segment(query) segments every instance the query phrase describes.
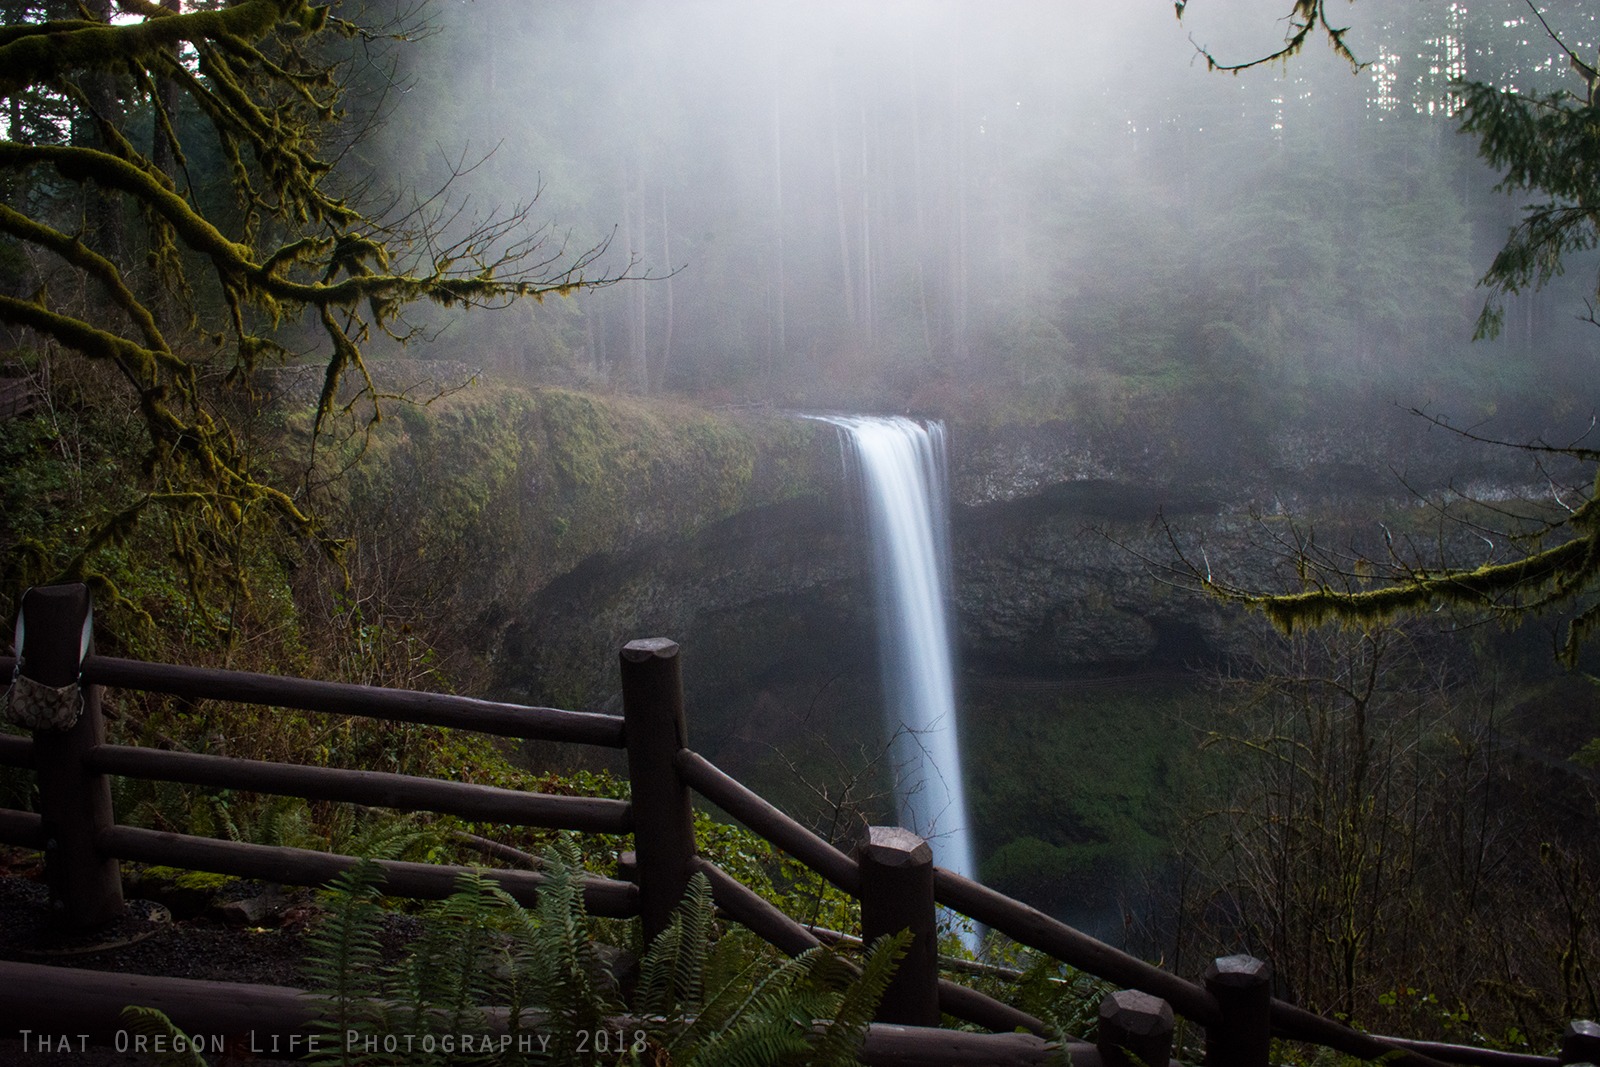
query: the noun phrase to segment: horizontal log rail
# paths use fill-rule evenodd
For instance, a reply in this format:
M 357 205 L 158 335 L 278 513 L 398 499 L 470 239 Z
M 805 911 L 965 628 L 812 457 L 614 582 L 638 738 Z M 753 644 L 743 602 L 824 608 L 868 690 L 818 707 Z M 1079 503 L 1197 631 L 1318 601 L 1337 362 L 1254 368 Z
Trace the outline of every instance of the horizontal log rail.
M 997 1032 L 1024 1030 L 1041 1037 L 1053 1037 L 1050 1025 L 1028 1013 L 971 988 L 942 977 L 938 983 L 938 1004 L 941 1012 Z
M 32 739 L 9 734 L 0 733 L 0 765 L 30 769 L 34 767 L 34 748 Z
M 159 1009 L 209 1052 L 219 1043 L 232 1054 L 290 1056 L 336 1050 L 328 1037 L 314 1029 L 317 999 L 300 988 L 102 972 L 0 960 L 0 988 L 7 989 L 7 1005 L 15 1008 L 0 1025 L 0 1038 L 18 1039 L 25 1027 L 34 1035 L 71 1035 L 75 1049 L 78 1035 L 99 1046 L 130 1039 L 121 1008 L 133 1004 Z M 956 1067 L 978 1063 L 1004 1067 L 1031 1067 L 1055 1062 L 1059 1046 L 1033 1035 L 968 1033 L 871 1023 L 858 1054 L 865 1064 L 907 1067 Z M 1074 1067 L 1099 1067 L 1100 1059 L 1092 1046 L 1073 1041 L 1068 1045 Z M 507 1028 L 505 1009 L 486 1009 L 486 1034 L 504 1034 Z M 625 1017 L 607 1021 L 625 1033 L 634 1023 Z M 537 1035 L 537 1019 L 524 1016 L 523 1029 Z
M 794 856 L 839 889 L 853 896 L 860 893 L 860 872 L 857 862 L 694 751 L 684 748 L 673 755 L 673 764 L 685 783 L 770 843 Z
M 1202 987 L 1103 943 L 1043 913 L 949 870 L 935 869 L 935 897 L 938 902 L 1029 947 L 1116 985 L 1139 989 L 1168 1001 L 1175 1011 L 1205 1026 L 1215 1022 L 1220 1012 L 1212 996 Z
M 730 917 L 775 947 L 792 956 L 821 946 L 822 942 L 812 933 L 786 913 L 708 860 L 696 858 L 695 869 L 705 875 L 710 885 L 715 904 Z
M 1169 1001 L 1174 1010 L 1205 1026 L 1219 1022 L 1217 1003 L 1204 988 L 1114 948 L 1011 898 L 945 869 L 935 869 L 935 895 L 938 902 L 1055 959 L 1117 985 L 1141 990 Z M 1402 1044 L 1356 1031 L 1335 1021 L 1278 1000 L 1271 1001 L 1273 1030 L 1281 1037 L 1316 1044 L 1362 1058 L 1415 1067 L 1442 1067 L 1442 1061 L 1430 1057 L 1423 1048 Z
M 1385 1064 L 1395 1064 L 1404 1067 L 1444 1067 L 1445 1061 L 1434 1057 L 1419 1049 L 1398 1044 L 1377 1036 L 1361 1033 L 1333 1020 L 1274 998 L 1271 1002 L 1272 1031 L 1279 1037 L 1315 1044 L 1367 1060 L 1380 1060 Z
M 586 907 L 595 916 L 643 918 L 647 938 L 664 923 L 690 872 L 704 872 L 719 910 L 786 953 L 799 954 L 838 938 L 802 924 L 696 853 L 688 800 L 692 790 L 850 896 L 870 896 L 879 915 L 884 899 L 877 853 L 847 854 L 687 747 L 677 643 L 652 637 L 622 649 L 623 717 L 502 703 L 455 696 L 89 656 L 77 674 L 84 684 L 447 727 L 501 736 L 626 748 L 634 801 L 549 795 L 371 771 L 315 767 L 106 744 L 97 688 L 86 690 L 84 721 L 70 730 L 0 736 L 0 764 L 35 770 L 42 813 L 0 810 L 0 842 L 46 851 L 54 905 L 82 928 L 122 902 L 115 860 L 134 860 L 295 885 L 324 885 L 361 861 L 347 855 L 166 833 L 115 824 L 107 774 L 456 816 L 482 822 L 635 836 L 634 883 L 590 876 L 581 880 Z M 1202 985 L 1138 959 L 962 875 L 932 867 L 932 890 L 912 918 L 930 916 L 935 902 L 1084 973 L 1126 988 L 1101 1002 L 1103 1048 L 1072 1040 L 1067 1046 L 1076 1067 L 1167 1059 L 1174 1011 L 1205 1027 L 1209 1060 L 1266 1067 L 1267 1033 L 1366 1059 L 1417 1067 L 1546 1067 L 1598 1057 L 1566 1050 L 1557 1058 L 1371 1035 L 1270 997 L 1270 966 L 1243 956 L 1216 960 Z M 51 970 L 37 981 L 0 962 L 0 1001 L 8 1017 L 47 1020 L 65 1004 L 79 1030 L 85 1004 L 104 1006 L 109 1020 L 128 1003 L 150 1003 L 190 1030 L 233 1033 L 261 1025 L 304 1034 L 312 1005 L 297 990 Z M 932 1009 L 996 1030 L 1033 1032 L 982 1035 L 875 1022 L 861 1051 L 864 1062 L 887 1064 L 1041 1064 L 1059 1052 L 1042 1020 L 942 977 L 935 966 L 915 968 L 918 993 Z M 88 593 L 81 586 L 29 591 L 40 625 L 27 632 L 55 635 L 29 647 L 28 666 L 42 685 L 70 683 Z M 428 899 L 448 898 L 469 868 L 378 860 L 385 894 Z M 549 881 L 537 870 L 479 871 L 526 906 Z M 926 845 L 906 830 L 877 828 L 905 838 L 901 852 L 926 864 Z M 76 879 L 105 884 L 62 901 L 56 891 Z M 1574 1022 L 1579 1037 L 1600 1051 L 1600 1026 Z M 1153 1019 L 1155 1044 L 1120 1043 Z M 498 854 L 505 846 L 476 837 L 474 846 Z M 0 676 L 9 675 L 17 661 L 0 656 Z
M 96 655 L 82 662 L 83 682 L 162 693 L 193 699 L 210 699 L 438 726 L 502 736 L 622 748 L 623 719 L 612 715 L 491 702 L 460 696 L 301 679 L 237 671 L 158 664 Z
M 694 868 L 706 876 L 711 887 L 714 901 L 728 916 L 779 949 L 792 955 L 823 946 L 823 941 L 815 934 L 710 861 L 697 858 Z M 958 1018 L 1001 1032 L 1023 1028 L 1041 1036 L 1050 1036 L 1050 1030 L 1044 1022 L 987 995 L 947 980 L 940 980 L 939 1003 L 941 1010 Z
M 0 842 L 12 846 L 42 851 L 45 841 L 42 817 L 35 813 L 18 811 L 7 809 L 0 809 Z
M 879 1023 L 872 1023 L 858 1055 L 862 1062 L 872 1067 L 972 1067 L 975 1063 L 991 1067 L 1044 1067 L 1060 1063 L 1060 1046 L 1035 1035 L 1010 1033 L 989 1034 Z M 1069 1045 L 1072 1067 L 1100 1067 L 1102 1061 L 1094 1047 L 1073 1042 Z
M 168 781 L 412 811 L 431 811 L 485 822 L 613 834 L 632 833 L 631 808 L 626 801 L 592 797 L 551 795 L 383 772 L 307 766 L 117 745 L 99 745 L 86 752 L 83 763 L 93 771 L 138 778 Z
M 1465 1067 L 1560 1067 L 1560 1057 L 1539 1055 L 1388 1036 L 1375 1036 L 1377 1040 L 1391 1046 L 1423 1054 L 1436 1060 Z
M 1027 977 L 1027 972 L 1019 968 L 948 955 L 941 953 L 938 958 L 939 970 L 969 975 L 981 978 L 994 978 L 1009 982 L 1019 982 Z M 862 939 L 858 935 L 844 933 L 823 927 L 807 925 L 807 929 L 826 945 L 842 945 L 857 948 L 862 946 Z M 1044 981 L 1054 984 L 1066 984 L 1067 979 L 1059 977 L 1047 977 Z
M 214 1034 L 239 1041 L 247 1050 L 252 1036 L 258 1039 L 255 1048 L 268 1049 L 274 1036 L 281 1039 L 292 1034 L 304 1039 L 311 1031 L 316 1015 L 317 1002 L 299 989 L 261 984 L 207 981 L 106 972 L 0 960 L 0 988 L 6 989 L 6 1005 L 0 1037 L 17 1038 L 23 1027 L 37 1034 L 87 1035 L 88 1044 L 109 1045 L 129 1029 L 120 1014 L 125 1005 L 138 1005 L 162 1010 L 181 1030 L 207 1043 Z
M 322 886 L 362 861 L 355 857 L 305 849 L 220 840 L 118 825 L 100 832 L 95 843 L 103 854 L 119 859 L 178 867 L 292 885 Z M 456 890 L 459 877 L 473 870 L 494 882 L 525 907 L 534 905 L 539 888 L 547 883 L 547 876 L 531 871 L 469 868 L 406 861 L 380 860 L 374 861 L 385 877 L 381 889 L 388 895 L 420 899 L 445 899 Z M 625 919 L 639 914 L 638 888 L 630 883 L 596 877 L 582 878 L 584 902 L 592 914 Z

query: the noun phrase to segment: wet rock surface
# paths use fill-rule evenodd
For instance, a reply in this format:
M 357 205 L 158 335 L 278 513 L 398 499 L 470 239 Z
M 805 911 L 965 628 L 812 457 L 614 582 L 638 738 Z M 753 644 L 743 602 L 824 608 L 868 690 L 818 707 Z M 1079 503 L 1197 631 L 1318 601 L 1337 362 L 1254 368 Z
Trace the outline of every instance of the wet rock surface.
M 1314 530 L 1319 544 L 1383 554 L 1385 536 L 1410 524 L 1426 551 L 1441 546 L 1480 562 L 1483 540 L 1437 522 L 1436 504 L 1466 492 L 1489 497 L 1548 494 L 1549 485 L 1534 485 L 1528 453 L 1481 444 L 1394 407 L 1364 419 L 1342 418 L 1292 430 L 1232 429 L 1221 413 L 1205 437 L 1193 419 L 1142 432 L 1126 426 L 950 427 L 951 585 L 962 687 L 1010 689 L 1177 675 L 1198 679 L 1255 644 L 1262 622 L 1237 607 L 1194 592 L 1196 571 L 1253 590 L 1294 589 L 1291 547 L 1299 533 Z M 522 600 L 492 653 L 496 698 L 619 713 L 616 650 L 633 638 L 667 635 L 681 644 L 692 747 L 785 800 L 785 781 L 802 807 L 837 767 L 858 767 L 881 749 L 882 701 L 870 548 L 855 479 L 840 456 L 832 484 L 628 551 L 596 556 Z M 570 753 L 540 752 L 535 764 L 566 765 Z M 792 767 L 797 738 L 812 754 Z M 1508 439 L 1532 438 L 1536 430 L 1504 432 Z
M 1029 427 L 951 428 L 952 592 L 961 657 L 969 669 L 1043 674 L 1066 671 L 1091 675 L 1161 669 L 1227 654 L 1230 608 L 1180 591 L 1172 580 L 1188 559 L 1260 589 L 1278 585 L 1272 526 L 1297 518 L 1359 522 L 1467 484 L 1511 486 L 1527 474 L 1525 458 L 1483 446 L 1405 413 L 1385 411 L 1382 424 L 1335 424 L 1187 449 L 1184 440 L 1049 423 Z M 876 669 L 870 558 L 856 487 L 841 461 L 837 482 L 826 491 L 743 512 L 679 538 L 660 538 L 637 550 L 593 557 L 527 598 L 494 651 L 499 695 L 511 700 L 617 710 L 614 650 L 635 637 L 668 635 L 684 645 L 687 682 L 704 693 L 720 693 L 736 683 Z

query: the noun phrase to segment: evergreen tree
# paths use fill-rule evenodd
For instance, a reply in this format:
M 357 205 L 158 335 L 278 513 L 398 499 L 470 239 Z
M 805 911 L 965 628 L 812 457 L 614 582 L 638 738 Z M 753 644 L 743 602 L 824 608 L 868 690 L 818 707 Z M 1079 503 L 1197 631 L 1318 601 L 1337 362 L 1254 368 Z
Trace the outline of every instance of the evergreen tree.
M 1366 625 L 1451 604 L 1486 610 L 1512 622 L 1548 608 L 1572 611 L 1561 658 L 1574 663 L 1585 637 L 1600 624 L 1600 606 L 1592 596 L 1600 580 L 1600 449 L 1541 442 L 1518 445 L 1547 464 L 1578 463 L 1587 471 L 1571 498 L 1558 491 L 1551 502 L 1517 513 L 1501 510 L 1508 529 L 1494 531 L 1490 558 L 1476 567 L 1415 558 L 1395 550 L 1387 561 L 1359 560 L 1353 570 L 1329 557 L 1302 552 L 1298 568 L 1303 588 L 1293 593 L 1263 595 L 1231 587 L 1200 570 L 1194 572 L 1202 587 L 1259 609 L 1286 631 L 1335 620 Z M 1496 81 L 1464 80 L 1456 83 L 1462 130 L 1476 138 L 1481 157 L 1505 176 L 1499 188 L 1535 197 L 1480 281 L 1489 294 L 1478 324 L 1477 337 L 1494 337 L 1504 325 L 1503 298 L 1539 289 L 1564 271 L 1576 256 L 1600 246 L 1600 76 L 1529 2 L 1530 17 L 1516 20 L 1537 24 L 1568 74 L 1567 88 L 1539 93 L 1520 92 L 1513 75 Z M 1293 56 L 1318 33 L 1352 63 L 1360 63 L 1320 0 L 1295 0 L 1284 48 L 1271 56 L 1231 65 L 1206 56 L 1217 67 L 1233 70 Z M 1507 23 L 1514 33 L 1528 32 L 1529 26 Z M 1599 276 L 1590 293 L 1600 300 Z

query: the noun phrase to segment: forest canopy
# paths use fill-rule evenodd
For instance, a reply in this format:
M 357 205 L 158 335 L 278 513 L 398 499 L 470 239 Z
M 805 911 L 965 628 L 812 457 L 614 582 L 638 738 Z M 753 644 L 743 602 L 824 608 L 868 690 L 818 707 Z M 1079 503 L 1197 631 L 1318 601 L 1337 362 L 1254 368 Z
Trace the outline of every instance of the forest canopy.
M 70 350 L 111 371 L 144 427 L 143 472 L 62 558 L 57 547 L 24 538 L 7 560 L 7 585 L 87 575 L 92 555 L 153 514 L 170 524 L 174 552 L 196 583 L 239 581 L 233 561 L 246 531 L 269 525 L 337 554 L 339 541 L 321 529 L 306 480 L 320 437 L 336 414 L 369 424 L 380 418 L 382 396 L 363 353 L 377 338 L 408 340 L 407 308 L 420 302 L 456 307 L 497 304 L 605 285 L 617 277 L 590 269 L 603 246 L 575 254 L 530 219 L 528 203 L 467 220 L 445 190 L 386 189 L 345 161 L 380 123 L 393 86 L 392 50 L 426 31 L 414 13 L 389 14 L 381 26 L 304 0 L 249 0 L 225 4 L 94 0 L 85 5 L 22 0 L 4 4 L 0 38 L 0 325 L 10 325 L 15 351 Z M 257 370 L 308 361 L 322 368 L 315 414 L 295 466 L 246 442 L 240 427 L 254 410 Z
M 1303 535 L 1289 545 L 1302 588 L 1296 592 L 1264 595 L 1234 587 L 1191 564 L 1190 572 L 1206 590 L 1257 608 L 1286 632 L 1334 621 L 1364 627 L 1448 605 L 1486 611 L 1512 623 L 1546 610 L 1570 611 L 1566 637 L 1557 653 L 1563 662 L 1575 664 L 1584 640 L 1600 626 L 1600 601 L 1593 596 L 1600 584 L 1600 450 L 1586 444 L 1539 441 L 1508 444 L 1531 453 L 1549 473 L 1551 499 L 1492 509 L 1492 515 L 1466 520 L 1488 546 L 1488 557 L 1472 566 L 1437 560 L 1388 538 L 1388 559 L 1325 552 Z M 1461 131 L 1474 139 L 1481 158 L 1502 177 L 1498 190 L 1533 197 L 1478 283 L 1488 293 L 1477 324 L 1476 339 L 1497 338 L 1505 324 L 1504 300 L 1539 289 L 1564 273 L 1570 261 L 1600 245 L 1600 74 L 1570 46 L 1531 0 L 1526 1 L 1534 21 L 1566 61 L 1568 85 L 1539 93 L 1510 85 L 1458 77 L 1452 103 Z M 1320 34 L 1334 53 L 1358 69 L 1364 64 L 1346 42 L 1347 29 L 1331 21 L 1324 0 L 1294 0 L 1281 50 L 1231 63 L 1200 47 L 1211 69 L 1235 72 L 1296 57 L 1309 40 Z M 1587 322 L 1598 327 L 1599 274 L 1589 288 Z M 1588 472 L 1583 482 L 1568 487 L 1557 482 L 1575 462 Z M 1181 21 L 1189 5 L 1181 0 L 1174 7 Z

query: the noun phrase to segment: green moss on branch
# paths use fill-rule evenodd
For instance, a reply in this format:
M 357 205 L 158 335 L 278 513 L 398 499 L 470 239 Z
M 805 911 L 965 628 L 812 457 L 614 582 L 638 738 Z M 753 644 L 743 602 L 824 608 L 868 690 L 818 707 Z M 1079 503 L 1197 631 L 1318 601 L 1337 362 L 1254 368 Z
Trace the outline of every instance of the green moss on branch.
M 0 96 L 13 95 L 39 83 L 53 84 L 66 75 L 92 70 L 117 71 L 175 51 L 182 43 L 197 44 L 227 36 L 255 41 L 282 23 L 307 24 L 314 19 L 313 7 L 304 0 L 242 0 L 222 9 L 191 12 L 122 25 L 112 25 L 80 20 L 7 27 L 0 35 Z

